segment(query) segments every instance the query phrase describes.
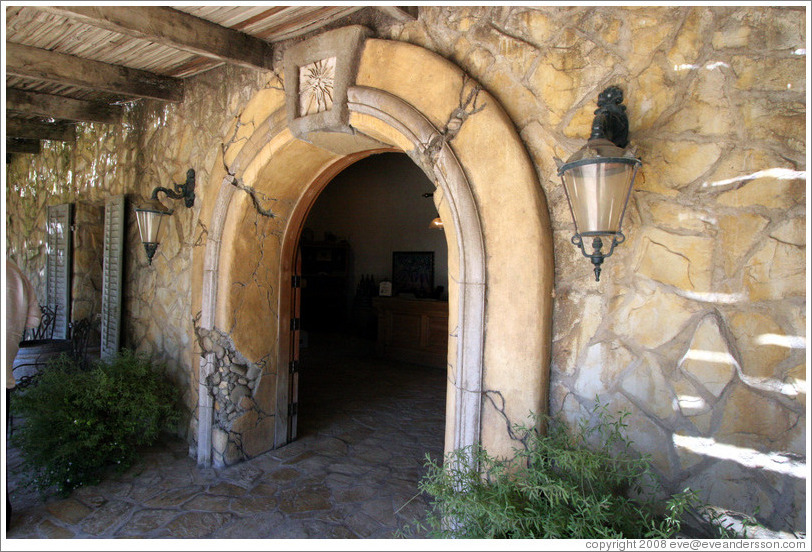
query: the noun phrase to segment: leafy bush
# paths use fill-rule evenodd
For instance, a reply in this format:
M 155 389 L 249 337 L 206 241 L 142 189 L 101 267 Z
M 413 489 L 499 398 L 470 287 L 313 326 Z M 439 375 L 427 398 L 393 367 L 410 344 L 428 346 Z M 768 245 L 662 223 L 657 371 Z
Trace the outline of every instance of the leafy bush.
M 20 448 L 28 464 L 33 469 L 29 484 L 41 490 L 53 487 L 62 495 L 81 485 L 97 483 L 107 467 L 114 466 L 121 471 L 130 466 L 136 457 L 137 447 L 154 443 L 163 429 L 168 429 L 179 420 L 176 388 L 144 357 L 129 351 L 123 351 L 109 362 L 99 362 L 87 370 L 83 370 L 69 357 L 64 355 L 49 364 L 37 383 L 11 400 L 15 412 L 26 420 L 12 436 L 12 442 Z
M 516 426 L 514 430 L 524 444 L 510 462 L 493 458 L 482 449 L 468 447 L 449 454 L 442 466 L 427 457 L 427 472 L 418 487 L 433 498 L 426 523 L 416 522 L 414 528 L 434 538 L 667 538 L 679 531 L 682 514 L 697 500 L 689 489 L 671 496 L 664 505 L 651 498 L 658 490 L 649 459 L 634 454 L 624 434 L 627 414 L 611 415 L 599 404 L 595 410 L 598 421 L 595 426 L 582 422 L 573 436 L 561 424 L 545 418 L 549 431 L 545 435 L 533 427 Z

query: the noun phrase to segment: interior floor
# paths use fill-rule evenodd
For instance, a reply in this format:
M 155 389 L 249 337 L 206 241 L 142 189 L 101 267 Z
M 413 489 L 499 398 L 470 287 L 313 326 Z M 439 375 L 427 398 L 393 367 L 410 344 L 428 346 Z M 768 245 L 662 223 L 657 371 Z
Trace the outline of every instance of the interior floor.
M 374 341 L 335 331 L 331 332 L 309 332 L 306 345 L 301 350 L 301 368 L 299 378 L 299 437 L 338 431 L 345 427 L 367 427 L 381 438 L 412 428 L 421 432 L 420 438 L 415 440 L 414 447 L 439 456 L 442 452 L 444 439 L 446 375 L 442 370 L 381 358 L 376 355 Z M 413 417 L 409 412 L 420 413 Z

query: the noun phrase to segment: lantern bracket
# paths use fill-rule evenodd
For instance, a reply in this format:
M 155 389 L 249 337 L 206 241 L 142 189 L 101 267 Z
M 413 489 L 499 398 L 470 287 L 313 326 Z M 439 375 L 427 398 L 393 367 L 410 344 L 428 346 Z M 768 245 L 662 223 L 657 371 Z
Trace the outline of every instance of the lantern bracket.
M 595 110 L 590 139 L 607 139 L 620 148 L 625 148 L 628 144 L 628 133 L 629 129 L 628 118 L 626 114 L 626 106 L 622 105 L 624 97 L 622 89 L 616 86 L 610 86 L 600 93 L 597 101 L 598 109 Z
M 187 172 L 185 184 L 178 184 L 172 183 L 174 190 L 164 187 L 158 187 L 154 188 L 151 195 L 151 199 L 157 200 L 159 191 L 165 193 L 168 198 L 175 199 L 184 199 L 186 208 L 190 208 L 194 205 L 195 197 L 195 171 L 191 167 Z

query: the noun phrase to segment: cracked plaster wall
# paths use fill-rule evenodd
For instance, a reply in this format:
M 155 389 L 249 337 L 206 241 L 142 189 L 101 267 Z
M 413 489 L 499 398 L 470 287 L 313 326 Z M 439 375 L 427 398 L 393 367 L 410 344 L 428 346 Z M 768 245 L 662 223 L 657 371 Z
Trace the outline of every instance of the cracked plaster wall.
M 806 34 L 802 10 L 786 7 L 533 8 L 509 7 L 421 7 L 418 21 L 391 28 L 386 38 L 417 44 L 456 63 L 502 104 L 525 142 L 547 197 L 552 221 L 556 263 L 550 409 L 575 424 L 598 395 L 612 407 L 631 411 L 629 433 L 638 451 L 651 454 L 670 491 L 693 485 L 712 503 L 755 514 L 772 528 L 804 530 L 806 459 L 806 295 L 805 152 Z M 197 403 L 197 347 L 208 338 L 259 379 L 269 381 L 276 368 L 248 349 L 224 338 L 239 325 L 276 325 L 274 310 L 243 321 L 220 316 L 214 334 L 194 333 L 199 298 L 188 299 L 200 273 L 210 208 L 219 183 L 215 177 L 234 121 L 252 96 L 274 93 L 273 74 L 223 68 L 189 81 L 183 105 L 162 107 L 148 101 L 129 109 L 123 126 L 81 125 L 76 146 L 45 142 L 42 155 L 15 158 L 7 169 L 7 250 L 41 289 L 43 206 L 80 197 L 95 201 L 117 192 L 146 197 L 154 185 L 180 180 L 188 167 L 198 170 L 199 198 L 194 210 L 176 209 L 152 267 L 147 267 L 132 219 L 129 224 L 125 343 L 165 361 L 183 389 L 191 413 Z M 606 263 L 601 283 L 592 281 L 590 264 L 569 241 L 573 226 L 552 157 L 566 158 L 586 139 L 597 95 L 609 83 L 623 86 L 630 119 L 630 139 L 644 163 L 623 227 L 628 239 Z M 276 244 L 251 262 L 233 297 L 274 305 L 274 283 L 257 279 L 262 269 L 279 262 Z M 254 235 L 224 234 L 235 243 L 275 243 L 281 230 L 278 221 L 247 209 L 241 226 L 253 229 Z M 221 383 L 257 382 L 216 364 Z M 238 458 L 241 444 L 237 436 L 219 449 Z M 284 213 L 291 206 L 275 204 L 271 210 Z M 253 201 L 255 196 L 242 193 L 236 201 Z M 299 185 L 282 177 L 278 187 Z M 284 168 L 269 165 L 267 177 Z
M 214 429 L 212 437 L 212 460 L 215 465 L 228 465 L 268 450 L 279 437 L 276 432 L 278 370 L 283 369 L 277 365 L 279 356 L 278 329 L 281 317 L 278 311 L 281 238 L 295 202 L 308 181 L 305 172 L 312 170 L 310 162 L 319 168 L 337 156 L 296 140 L 284 129 L 284 115 L 275 126 L 289 141 L 276 149 L 274 142 L 258 144 L 261 161 L 249 167 L 241 167 L 240 158 L 230 157 L 230 148 L 252 150 L 252 144 L 246 144 L 247 137 L 253 134 L 267 110 L 284 109 L 284 97 L 280 91 L 268 91 L 247 106 L 239 115 L 233 140 L 225 144 L 226 155 L 214 175 L 214 181 L 225 182 L 234 195 L 228 207 L 229 216 L 220 238 L 224 246 L 220 253 L 221 274 L 217 284 L 219 297 L 212 330 L 228 338 L 251 366 L 257 366 L 258 379 L 251 398 L 244 399 L 232 393 L 221 395 L 214 405 Z M 236 410 L 236 414 L 226 421 L 220 413 L 227 403 L 250 407 Z M 208 204 L 200 218 L 210 221 L 213 204 Z M 202 254 L 195 258 L 203 273 L 205 259 Z M 204 345 L 201 350 L 205 353 L 211 350 Z

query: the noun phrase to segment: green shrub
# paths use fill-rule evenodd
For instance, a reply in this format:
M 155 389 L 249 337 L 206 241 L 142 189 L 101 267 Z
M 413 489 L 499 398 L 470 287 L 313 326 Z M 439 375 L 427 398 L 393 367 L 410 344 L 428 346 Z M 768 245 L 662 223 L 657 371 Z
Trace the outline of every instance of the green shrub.
M 43 491 L 52 487 L 62 495 L 81 485 L 97 483 L 107 468 L 113 466 L 121 471 L 131 465 L 140 446 L 154 443 L 163 429 L 170 429 L 179 419 L 177 408 L 177 390 L 146 358 L 129 351 L 123 351 L 109 362 L 99 362 L 86 371 L 65 355 L 50 364 L 36 384 L 12 399 L 13 411 L 24 419 L 24 424 L 12 435 L 12 442 L 21 449 L 28 466 L 32 469 L 29 484 Z
M 427 457 L 427 472 L 419 484 L 420 490 L 431 496 L 431 507 L 425 524 L 416 521 L 415 528 L 434 538 L 667 538 L 679 531 L 681 515 L 697 501 L 690 489 L 673 495 L 664 504 L 651 498 L 658 490 L 649 459 L 634 454 L 624 434 L 626 413 L 613 417 L 600 404 L 595 411 L 597 424 L 582 423 L 573 436 L 561 424 L 549 419 L 544 420 L 549 429 L 545 435 L 534 428 L 516 426 L 513 431 L 523 443 L 512 462 L 495 459 L 482 449 L 468 447 L 449 454 L 442 466 Z

